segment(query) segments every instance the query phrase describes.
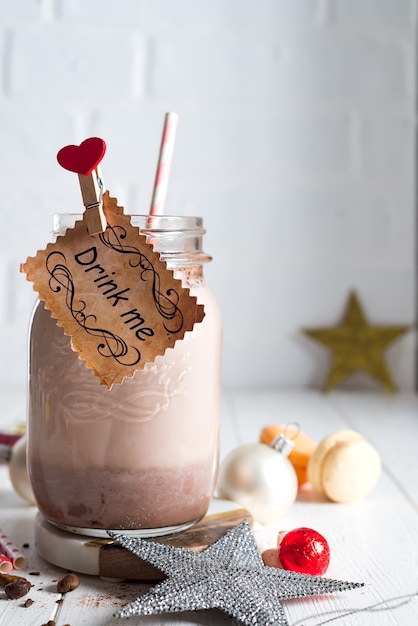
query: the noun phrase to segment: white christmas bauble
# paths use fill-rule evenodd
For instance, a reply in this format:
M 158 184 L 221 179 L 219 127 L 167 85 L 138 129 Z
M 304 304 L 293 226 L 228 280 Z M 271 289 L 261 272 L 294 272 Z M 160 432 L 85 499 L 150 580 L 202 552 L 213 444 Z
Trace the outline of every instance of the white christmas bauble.
M 254 520 L 263 524 L 267 524 L 283 516 L 296 500 L 298 485 L 296 473 L 292 465 L 285 454 L 265 444 L 255 443 L 240 446 L 229 454 L 220 465 L 217 489 L 220 497 L 234 501 L 242 506 L 250 512 Z
M 9 464 L 9 474 L 12 485 L 16 492 L 31 505 L 36 504 L 27 471 L 26 458 L 26 436 L 24 435 L 12 446 Z

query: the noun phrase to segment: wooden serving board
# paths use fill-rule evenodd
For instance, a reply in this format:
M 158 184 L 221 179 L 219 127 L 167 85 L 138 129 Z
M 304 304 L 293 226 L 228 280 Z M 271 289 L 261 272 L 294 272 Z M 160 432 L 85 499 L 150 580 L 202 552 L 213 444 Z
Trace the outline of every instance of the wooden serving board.
M 41 557 L 53 564 L 75 572 L 99 576 L 105 578 L 113 578 L 127 580 L 158 581 L 164 579 L 165 575 L 157 569 L 110 539 L 98 539 L 70 533 L 57 528 L 44 520 L 42 516 L 38 514 L 35 526 L 35 543 L 37 550 Z M 251 515 L 244 509 L 234 508 L 234 502 L 218 501 L 217 508 L 224 502 L 227 509 L 220 512 L 209 514 L 193 527 L 179 533 L 153 538 L 148 540 L 178 547 L 182 547 L 199 552 L 211 545 L 231 528 L 244 520 L 252 521 Z

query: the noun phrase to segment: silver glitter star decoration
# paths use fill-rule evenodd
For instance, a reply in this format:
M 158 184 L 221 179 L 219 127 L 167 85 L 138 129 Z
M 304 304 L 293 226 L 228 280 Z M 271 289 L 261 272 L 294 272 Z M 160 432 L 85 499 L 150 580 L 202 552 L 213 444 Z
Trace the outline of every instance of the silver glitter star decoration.
M 165 573 L 169 577 L 116 613 L 116 617 L 142 616 L 205 609 L 220 609 L 243 624 L 250 626 L 289 626 L 281 602 L 284 600 L 337 592 L 362 587 L 364 583 L 346 582 L 291 572 L 264 565 L 248 522 L 244 520 L 202 552 L 196 552 L 183 548 L 178 548 L 108 531 L 109 535 L 124 547 Z

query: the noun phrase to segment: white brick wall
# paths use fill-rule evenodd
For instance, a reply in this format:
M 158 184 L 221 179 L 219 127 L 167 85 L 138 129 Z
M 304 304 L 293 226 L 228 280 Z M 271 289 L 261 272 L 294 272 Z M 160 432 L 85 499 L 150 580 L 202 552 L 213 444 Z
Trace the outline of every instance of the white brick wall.
M 180 119 L 166 212 L 203 215 L 208 231 L 205 248 L 215 256 L 206 273 L 220 303 L 224 321 L 224 382 L 230 386 L 316 387 L 325 378 L 329 354 L 299 334 L 302 326 L 331 325 L 339 320 L 349 288 L 356 288 L 373 323 L 413 323 L 415 319 L 415 132 L 417 0 L 77 0 L 0 0 L 0 141 L 2 244 L 0 251 L 0 377 L 9 385 L 25 384 L 27 327 L 35 295 L 18 270 L 20 262 L 46 244 L 54 213 L 81 210 L 81 200 L 76 177 L 58 167 L 54 157 L 60 147 L 99 134 L 109 145 L 103 165 L 106 184 L 131 213 L 148 211 L 164 114 L 168 110 L 178 111 Z M 398 386 L 408 389 L 414 387 L 415 336 L 413 332 L 390 347 L 387 358 Z M 357 385 L 374 386 L 363 378 L 356 377 Z

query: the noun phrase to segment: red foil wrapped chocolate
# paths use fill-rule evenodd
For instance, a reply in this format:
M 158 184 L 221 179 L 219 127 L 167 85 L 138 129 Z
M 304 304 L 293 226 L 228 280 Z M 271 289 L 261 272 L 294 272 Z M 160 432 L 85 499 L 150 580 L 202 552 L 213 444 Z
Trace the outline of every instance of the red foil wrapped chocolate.
M 283 535 L 279 535 L 279 560 L 281 565 L 284 569 L 300 573 L 313 575 L 317 576 L 325 573 L 328 567 L 330 559 L 330 549 L 327 541 L 321 534 L 314 530 L 306 527 L 301 527 L 288 532 Z

